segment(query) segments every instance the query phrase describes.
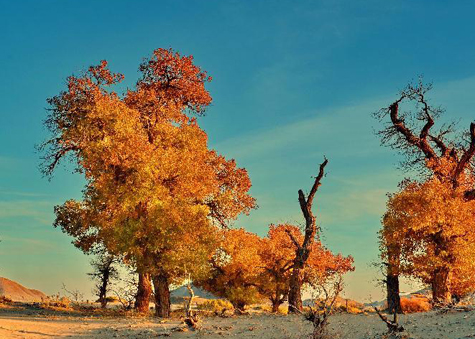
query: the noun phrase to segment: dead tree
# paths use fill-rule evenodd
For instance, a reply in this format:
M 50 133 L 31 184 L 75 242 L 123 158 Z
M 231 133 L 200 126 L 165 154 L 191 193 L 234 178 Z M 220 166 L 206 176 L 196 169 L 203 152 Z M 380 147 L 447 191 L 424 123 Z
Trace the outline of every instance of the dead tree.
M 134 306 L 136 299 L 138 288 L 138 275 L 134 270 L 129 267 L 125 267 L 127 270 L 125 275 L 120 278 L 120 284 L 116 284 L 112 292 L 116 297 L 122 306 L 123 310 L 127 311 L 131 310 Z
M 290 232 L 287 232 L 292 241 L 296 247 L 296 255 L 292 267 L 292 273 L 290 279 L 290 285 L 288 298 L 289 306 L 289 312 L 296 313 L 302 309 L 301 291 L 302 281 L 301 272 L 305 265 L 310 254 L 312 244 L 314 243 L 316 236 L 319 240 L 319 236 L 320 231 L 316 223 L 316 218 L 312 211 L 312 206 L 315 195 L 321 183 L 328 160 L 324 157 L 324 161 L 320 164 L 319 172 L 307 197 L 301 189 L 298 192 L 298 198 L 301 210 L 305 219 L 305 231 L 303 243 L 301 245 Z
M 343 290 L 343 279 L 341 274 L 336 274 L 331 280 L 330 282 L 324 281 L 313 287 L 319 292 L 319 297 L 315 301 L 315 305 L 309 307 L 309 311 L 305 314 L 305 318 L 309 321 L 311 321 L 313 326 L 312 339 L 319 339 L 330 338 L 327 327 L 329 318 L 333 313 L 335 304 L 340 295 Z
M 185 311 L 185 317 L 184 322 L 189 328 L 194 329 L 198 329 L 200 326 L 200 320 L 197 314 L 194 314 L 192 310 L 192 304 L 194 296 L 194 292 L 191 284 L 191 280 L 189 277 L 186 287 L 189 293 L 189 298 L 185 303 L 184 307 Z
M 475 141 L 475 122 L 471 123 L 468 132 L 458 138 L 453 136 L 455 124 L 446 124 L 437 129 L 434 128 L 435 121 L 444 111 L 440 108 L 431 106 L 427 99 L 427 92 L 431 89 L 431 85 L 425 86 L 420 78 L 418 84 L 409 84 L 400 94 L 399 98 L 388 107 L 381 110 L 374 115 L 381 120 L 389 116 L 389 120 L 386 127 L 378 133 L 381 138 L 382 144 L 391 147 L 406 156 L 406 161 L 402 162 L 402 167 L 407 170 L 418 169 L 423 176 L 433 176 L 451 185 L 455 189 L 461 187 L 465 190 L 465 198 L 469 200 L 475 199 L 475 188 L 466 180 L 467 176 L 472 176 L 474 171 Z M 440 267 L 435 270 L 432 283 L 433 299 L 435 303 L 445 304 L 450 302 L 451 296 L 449 289 L 450 281 L 449 267 Z M 404 103 L 414 103 L 415 109 L 401 112 L 400 107 Z M 448 239 L 437 239 L 442 247 L 446 247 Z
M 397 312 L 393 312 L 393 320 L 390 320 L 385 316 L 381 313 L 377 307 L 373 307 L 380 318 L 387 326 L 388 330 L 388 334 L 392 335 L 400 333 L 404 331 L 404 329 L 398 322 L 398 316 Z
M 111 281 L 118 278 L 118 271 L 115 266 L 118 259 L 112 255 L 108 254 L 108 253 L 104 251 L 99 253 L 97 258 L 91 261 L 91 265 L 94 271 L 88 274 L 91 278 L 97 282 L 94 289 L 95 294 L 98 296 L 98 300 L 101 304 L 101 308 L 106 308 L 108 300 L 107 299 L 107 293 L 109 289 Z
M 83 301 L 83 293 L 79 290 L 78 289 L 72 290 L 67 289 L 66 285 L 63 282 L 62 287 L 62 289 L 70 298 L 76 305 L 79 305 L 81 301 L 82 299 Z

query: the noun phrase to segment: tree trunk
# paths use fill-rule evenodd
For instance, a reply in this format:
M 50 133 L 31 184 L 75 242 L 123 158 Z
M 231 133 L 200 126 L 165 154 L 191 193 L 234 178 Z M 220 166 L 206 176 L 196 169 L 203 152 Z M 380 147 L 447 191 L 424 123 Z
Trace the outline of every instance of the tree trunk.
M 301 287 L 302 283 L 300 277 L 300 268 L 295 267 L 292 272 L 290 280 L 290 285 L 288 298 L 289 306 L 288 313 L 298 313 L 302 310 Z
M 433 235 L 433 240 L 435 244 L 435 255 L 442 261 L 446 263 L 446 266 L 437 267 L 434 271 L 432 279 L 432 289 L 433 303 L 436 305 L 445 305 L 451 303 L 450 280 L 450 265 L 453 264 L 453 258 L 451 255 L 447 255 L 447 253 L 450 253 L 448 239 L 443 236 L 442 230 Z
M 390 314 L 398 313 L 402 313 L 402 309 L 400 299 L 399 279 L 400 261 L 401 249 L 399 245 L 394 245 L 390 246 L 387 246 L 387 253 L 388 259 L 386 277 L 387 298 L 388 310 Z
M 321 183 L 320 182 L 324 175 L 324 169 L 328 162 L 328 161 L 325 157 L 324 160 L 320 165 L 318 174 L 307 197 L 301 189 L 298 192 L 298 196 L 299 204 L 305 220 L 305 224 L 304 239 L 302 244 L 300 244 L 290 231 L 287 233 L 296 247 L 296 256 L 294 260 L 293 269 L 290 280 L 289 297 L 288 295 L 289 307 L 289 313 L 299 313 L 302 309 L 301 289 L 302 283 L 300 276 L 300 270 L 304 268 L 311 251 L 311 248 L 315 240 L 315 237 L 320 238 L 320 230 L 316 223 L 316 218 L 312 211 L 312 206 L 315 195 Z
M 272 304 L 272 313 L 277 313 L 279 310 L 280 305 L 283 303 L 282 299 L 278 298 L 271 300 Z
M 400 298 L 399 281 L 399 276 L 396 274 L 392 274 L 388 272 L 386 279 L 387 295 L 388 313 L 392 314 L 397 313 L 402 313 Z
M 233 304 L 234 309 L 234 313 L 238 315 L 244 314 L 245 313 L 245 309 L 246 303 L 241 301 L 235 301 Z
M 434 304 L 445 305 L 451 303 L 450 280 L 450 269 L 445 267 L 435 269 L 434 275 L 432 279 L 432 290 L 433 300 Z
M 158 274 L 153 276 L 154 291 L 155 297 L 155 312 L 156 316 L 164 318 L 168 318 L 170 315 L 170 294 L 168 277 L 162 274 Z
M 139 273 L 138 289 L 135 302 L 135 308 L 137 312 L 142 313 L 148 313 L 149 309 L 150 297 L 151 297 L 152 289 L 150 277 L 150 274 L 146 273 Z
M 104 272 L 102 279 L 102 283 L 100 287 L 100 292 L 99 299 L 101 304 L 101 308 L 106 308 L 107 304 L 107 288 L 109 280 L 110 270 L 111 269 L 106 269 Z

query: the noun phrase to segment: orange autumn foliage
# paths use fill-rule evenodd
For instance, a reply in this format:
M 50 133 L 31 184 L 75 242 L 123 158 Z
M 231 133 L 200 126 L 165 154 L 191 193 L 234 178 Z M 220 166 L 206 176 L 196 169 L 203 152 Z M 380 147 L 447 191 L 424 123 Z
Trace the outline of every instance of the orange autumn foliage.
M 475 291 L 475 265 L 471 259 L 475 254 L 475 201 L 465 199 L 463 185 L 456 189 L 434 177 L 423 183 L 407 182 L 403 184 L 400 192 L 390 196 L 387 211 L 383 219 L 383 227 L 381 234 L 383 260 L 386 256 L 386 249 L 392 247 L 398 247 L 400 252 L 399 257 L 399 273 L 418 279 L 427 284 L 431 285 L 435 289 L 437 273 L 446 272 L 447 286 L 449 293 L 459 296 Z
M 215 253 L 211 260 L 212 269 L 209 277 L 200 281 L 195 281 L 196 284 L 218 296 L 228 299 L 237 310 L 244 310 L 245 306 L 260 301 L 262 297 L 255 285 L 256 279 L 262 271 L 261 262 L 259 252 L 262 245 L 262 239 L 252 233 L 248 232 L 243 229 L 230 229 L 222 231 L 222 240 L 219 248 Z
M 206 273 L 208 259 L 217 243 L 217 226 L 227 225 L 241 213 L 248 213 L 255 205 L 255 200 L 248 194 L 251 184 L 246 170 L 238 168 L 234 160 L 228 160 L 208 147 L 206 134 L 198 125 L 195 117 L 203 114 L 212 99 L 204 85 L 212 79 L 194 63 L 192 56 L 183 56 L 169 49 L 158 49 L 140 65 L 141 76 L 134 89 L 130 89 L 123 95 L 112 90 L 125 77 L 111 72 L 104 61 L 81 75 L 68 77 L 67 89 L 49 100 L 50 112 L 46 122 L 52 136 L 43 145 L 45 174 L 51 175 L 60 161 L 69 157 L 87 180 L 82 202 L 71 200 L 55 208 L 56 216 L 55 226 L 74 237 L 74 244 L 85 251 L 93 250 L 96 245 L 104 246 L 112 253 L 121 254 L 141 272 L 161 275 L 170 283 L 177 283 L 190 274 L 198 276 Z
M 291 232 L 296 239 L 303 239 L 303 235 L 300 229 L 292 225 L 284 224 L 282 225 L 270 225 L 267 237 L 262 238 L 243 229 L 228 230 L 224 231 L 220 249 L 215 254 L 211 262 L 213 268 L 210 278 L 197 283 L 212 293 L 230 300 L 234 307 L 242 310 L 245 306 L 266 298 L 270 300 L 273 306 L 273 311 L 277 313 L 279 305 L 284 302 L 288 295 L 291 272 L 296 248 L 287 232 Z M 335 255 L 323 247 L 318 241 L 312 245 L 312 252 L 303 271 L 303 283 L 309 287 L 326 280 L 336 274 L 341 274 L 353 270 L 353 259 L 349 257 L 344 257 L 340 254 Z
M 267 237 L 263 239 L 263 245 L 260 252 L 261 261 L 264 268 L 259 278 L 260 283 L 258 283 L 260 292 L 268 298 L 273 304 L 274 311 L 278 311 L 278 306 L 283 303 L 288 294 L 293 262 L 295 257 L 296 248 L 294 243 L 289 236 L 289 231 L 296 241 L 302 242 L 304 237 L 301 230 L 296 226 L 288 224 L 282 224 L 280 225 L 270 225 Z M 336 274 L 342 274 L 354 270 L 352 256 L 344 257 L 340 254 L 335 255 L 327 249 L 319 242 L 314 242 L 311 247 L 310 255 L 302 271 L 302 282 L 304 286 L 311 287 L 323 282 Z
M 413 296 L 415 297 L 405 298 L 406 297 L 401 298 L 401 304 L 402 312 L 405 313 L 412 313 L 425 312 L 430 311 L 432 307 L 429 299 L 425 297 L 417 297 Z

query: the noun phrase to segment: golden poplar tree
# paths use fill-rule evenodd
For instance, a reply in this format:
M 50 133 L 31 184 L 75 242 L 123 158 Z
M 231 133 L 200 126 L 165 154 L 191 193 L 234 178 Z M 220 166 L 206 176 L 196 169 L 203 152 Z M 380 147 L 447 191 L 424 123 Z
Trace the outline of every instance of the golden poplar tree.
M 105 61 L 81 75 L 68 77 L 67 89 L 49 100 L 50 112 L 46 122 L 52 136 L 43 144 L 44 158 L 44 174 L 51 175 L 61 159 L 69 157 L 87 180 L 83 201 L 67 201 L 64 205 L 56 207 L 57 218 L 55 224 L 74 237 L 76 245 L 86 250 L 97 244 L 105 246 L 109 252 L 120 254 L 138 270 L 140 283 L 136 308 L 141 311 L 147 311 L 151 292 L 150 279 L 154 283 L 157 315 L 168 316 L 170 308 L 169 285 L 181 281 L 189 276 L 195 277 L 205 273 L 209 257 L 216 244 L 216 227 L 226 225 L 241 213 L 248 213 L 256 204 L 248 192 L 251 184 L 245 169 L 238 168 L 234 160 L 228 160 L 207 146 L 207 134 L 197 124 L 196 117 L 202 115 L 212 100 L 204 84 L 212 79 L 194 63 L 192 56 L 183 56 L 169 49 L 158 49 L 140 65 L 141 77 L 133 88 L 120 95 L 112 89 L 123 79 L 123 75 L 111 73 Z

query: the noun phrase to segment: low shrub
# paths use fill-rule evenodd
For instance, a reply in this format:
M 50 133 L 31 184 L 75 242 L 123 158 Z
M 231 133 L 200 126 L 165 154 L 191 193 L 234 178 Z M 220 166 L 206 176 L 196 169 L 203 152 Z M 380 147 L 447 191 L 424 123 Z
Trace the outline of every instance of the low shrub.
M 45 299 L 40 303 L 40 306 L 44 308 L 56 307 L 69 309 L 71 305 L 71 302 L 69 298 L 65 297 L 60 297 L 59 295 L 55 295 Z
M 425 297 L 413 297 L 409 298 L 401 298 L 401 307 L 403 312 L 406 313 L 428 312 L 431 308 L 431 305 L 429 299 Z
M 228 301 L 224 299 L 210 299 L 212 300 L 207 300 L 202 303 L 198 304 L 197 307 L 199 310 L 212 311 L 210 312 L 220 313 L 224 312 L 226 310 L 233 310 L 233 308 L 232 304 Z
M 5 296 L 0 296 L 0 303 L 7 304 L 12 302 L 13 301 L 9 298 Z

